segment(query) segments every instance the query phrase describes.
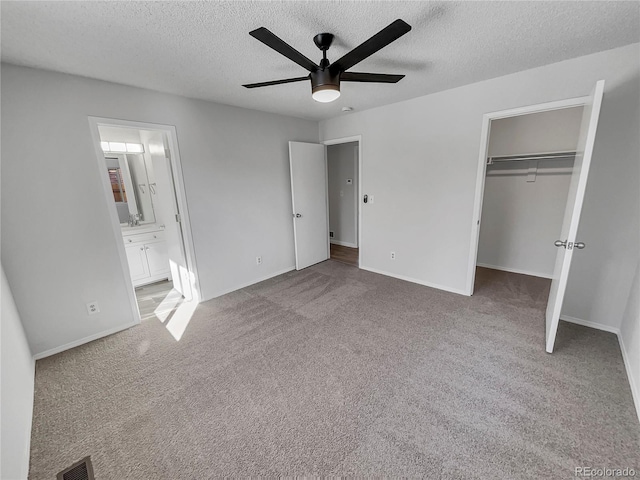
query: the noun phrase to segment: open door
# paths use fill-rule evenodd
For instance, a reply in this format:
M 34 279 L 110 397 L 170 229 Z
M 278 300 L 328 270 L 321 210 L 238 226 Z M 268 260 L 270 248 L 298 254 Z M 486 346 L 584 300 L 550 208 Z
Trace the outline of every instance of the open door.
M 576 154 L 561 233 L 561 238 L 554 243 L 559 248 L 556 260 L 546 313 L 546 351 L 552 354 L 554 346 L 556 335 L 574 250 L 584 248 L 585 244 L 581 242 L 576 242 L 576 238 L 592 156 L 604 88 L 604 80 L 600 80 L 596 84 L 584 108 Z
M 165 146 L 163 133 L 157 132 L 149 132 L 141 131 L 142 142 L 148 142 L 149 152 L 153 168 L 154 178 L 149 179 L 151 192 L 154 197 L 153 204 L 158 206 L 156 214 L 163 222 L 170 267 L 173 283 L 173 288 L 179 292 L 188 301 L 193 300 L 192 281 L 186 259 L 181 219 L 177 201 L 170 159 L 168 158 L 168 150 Z
M 327 171 L 324 145 L 298 142 L 289 142 L 290 168 L 291 182 L 296 269 L 300 270 L 309 266 L 329 259 L 327 184 Z

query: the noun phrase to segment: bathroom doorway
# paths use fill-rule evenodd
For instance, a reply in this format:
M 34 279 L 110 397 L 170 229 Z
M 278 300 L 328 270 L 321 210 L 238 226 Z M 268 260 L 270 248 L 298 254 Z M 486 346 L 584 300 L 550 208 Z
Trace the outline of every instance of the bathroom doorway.
M 326 146 L 329 225 L 330 258 L 354 266 L 359 266 L 359 145 L 359 141 L 349 141 L 342 143 L 335 143 Z
M 200 297 L 190 229 L 174 127 L 89 117 L 90 124 L 96 147 L 96 153 L 118 247 L 125 282 L 129 284 L 133 314 L 142 320 L 157 318 L 164 322 L 185 302 L 198 302 Z

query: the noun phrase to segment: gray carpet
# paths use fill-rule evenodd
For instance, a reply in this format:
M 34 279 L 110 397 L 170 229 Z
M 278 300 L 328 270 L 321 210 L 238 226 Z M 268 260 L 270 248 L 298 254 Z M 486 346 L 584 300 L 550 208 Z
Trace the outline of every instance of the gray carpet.
M 137 327 L 37 362 L 30 479 L 47 479 L 84 456 L 91 455 L 97 479 L 200 479 L 223 476 L 340 475 L 483 479 L 573 479 L 576 466 L 639 467 L 640 430 L 616 337 L 611 334 L 561 322 L 555 354 L 544 353 L 544 310 L 549 282 L 545 280 L 482 269 L 478 275 L 476 295 L 469 298 L 370 273 L 331 260 L 299 272 L 292 272 L 200 305 L 178 343 L 160 321 L 146 321 Z

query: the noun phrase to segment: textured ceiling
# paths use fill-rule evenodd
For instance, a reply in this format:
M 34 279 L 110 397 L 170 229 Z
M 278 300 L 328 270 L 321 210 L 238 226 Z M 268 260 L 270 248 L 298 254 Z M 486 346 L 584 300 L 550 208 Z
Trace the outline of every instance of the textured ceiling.
M 639 2 L 344 2 L 148 2 L 92 1 L 62 2 L 2 1 L 1 8 L 2 61 L 53 70 L 249 108 L 314 119 L 337 116 L 344 105 L 358 111 L 571 58 L 640 41 Z M 247 90 L 241 84 L 305 75 L 306 71 L 249 36 L 248 31 L 264 26 L 316 62 L 322 55 L 311 40 L 316 33 L 327 31 L 337 36 L 327 56 L 334 61 L 397 18 L 403 18 L 414 30 L 350 70 L 369 72 L 406 74 L 406 78 L 394 85 L 342 83 L 342 97 L 330 104 L 319 104 L 311 99 L 309 83 L 305 82 Z

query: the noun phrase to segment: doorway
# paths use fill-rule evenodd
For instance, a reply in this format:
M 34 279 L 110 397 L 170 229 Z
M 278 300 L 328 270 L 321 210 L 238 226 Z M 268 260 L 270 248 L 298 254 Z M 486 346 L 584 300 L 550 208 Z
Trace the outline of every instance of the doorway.
M 362 213 L 360 208 L 362 169 L 362 140 L 360 135 L 325 141 L 321 144 L 289 141 L 289 151 L 295 262 L 295 269 L 300 270 L 332 258 L 332 250 L 336 260 L 355 266 L 361 265 L 362 251 Z M 336 181 L 332 191 L 338 201 L 334 203 L 333 220 L 340 223 L 342 218 L 351 232 L 350 241 L 344 241 L 336 238 L 337 227 L 330 227 L 329 174 L 328 159 L 330 155 L 336 161 L 336 169 L 331 170 L 335 172 Z M 346 199 L 348 194 L 354 201 L 348 200 L 344 209 L 340 204 L 340 199 Z M 329 153 L 328 149 L 334 146 L 339 147 L 343 145 L 347 146 Z M 338 169 L 344 166 L 350 170 L 342 172 Z M 335 234 L 331 243 L 330 231 Z M 340 151 L 344 156 L 335 154 Z
M 198 302 L 200 296 L 181 172 L 174 127 L 89 117 L 90 125 L 96 146 L 96 154 L 119 251 L 125 282 L 129 285 L 130 297 L 134 317 L 141 321 L 151 318 L 158 318 L 163 322 L 185 303 Z
M 358 167 L 359 149 L 358 142 L 349 142 L 326 146 L 328 189 L 330 258 L 334 260 L 358 267 L 359 252 L 358 237 L 358 206 L 359 202 L 358 181 Z
M 505 220 L 507 234 L 512 235 L 515 225 L 525 223 L 531 237 L 516 243 L 509 257 L 539 269 L 543 263 L 526 249 L 529 241 L 540 238 L 540 232 L 557 237 L 555 242 L 546 237 L 544 248 L 555 247 L 555 259 L 550 281 L 545 317 L 545 350 L 549 353 L 553 352 L 561 311 L 574 252 L 585 248 L 585 243 L 576 239 L 579 225 L 604 91 L 604 79 L 596 83 L 588 96 L 487 114 L 483 116 L 482 132 L 467 284 L 469 296 L 473 294 L 479 263 L 481 231 L 485 232 L 486 250 L 498 251 L 500 244 L 490 227 L 483 227 L 486 217 L 492 213 L 496 219 Z M 536 182 L 540 162 L 572 159 L 573 163 L 567 168 L 570 173 L 568 188 L 561 188 L 555 193 L 557 197 L 541 216 L 539 211 L 548 193 L 544 188 L 530 189 L 526 196 L 522 190 L 516 191 L 513 198 L 505 198 L 501 190 L 496 200 L 490 202 L 488 172 L 495 163 L 519 163 L 516 167 L 501 167 L 507 171 L 506 178 L 526 162 L 526 183 Z M 539 224 L 529 218 L 519 218 L 526 209 L 536 213 L 545 225 Z M 548 220 L 556 213 L 563 212 L 560 228 Z M 564 117 L 564 124 L 548 124 L 551 118 Z M 580 123 L 566 119 L 580 115 Z M 515 151 L 515 144 L 522 148 L 523 152 Z M 567 110 L 573 107 L 582 107 L 582 110 Z M 500 151 L 506 145 L 511 150 Z M 501 125 L 499 119 L 509 120 Z M 523 271 L 517 272 L 512 268 L 512 273 L 528 273 Z
M 492 120 L 489 126 L 489 139 L 475 277 L 475 294 L 535 311 L 544 311 L 553 273 L 557 251 L 553 242 L 560 238 L 578 139 L 583 108 L 579 106 Z
M 557 249 L 553 243 L 560 237 L 580 128 L 583 107 L 579 106 L 491 120 L 478 249 L 476 277 L 481 276 L 485 287 L 487 278 L 513 278 L 493 275 L 483 271 L 487 269 L 546 279 L 552 279 Z

